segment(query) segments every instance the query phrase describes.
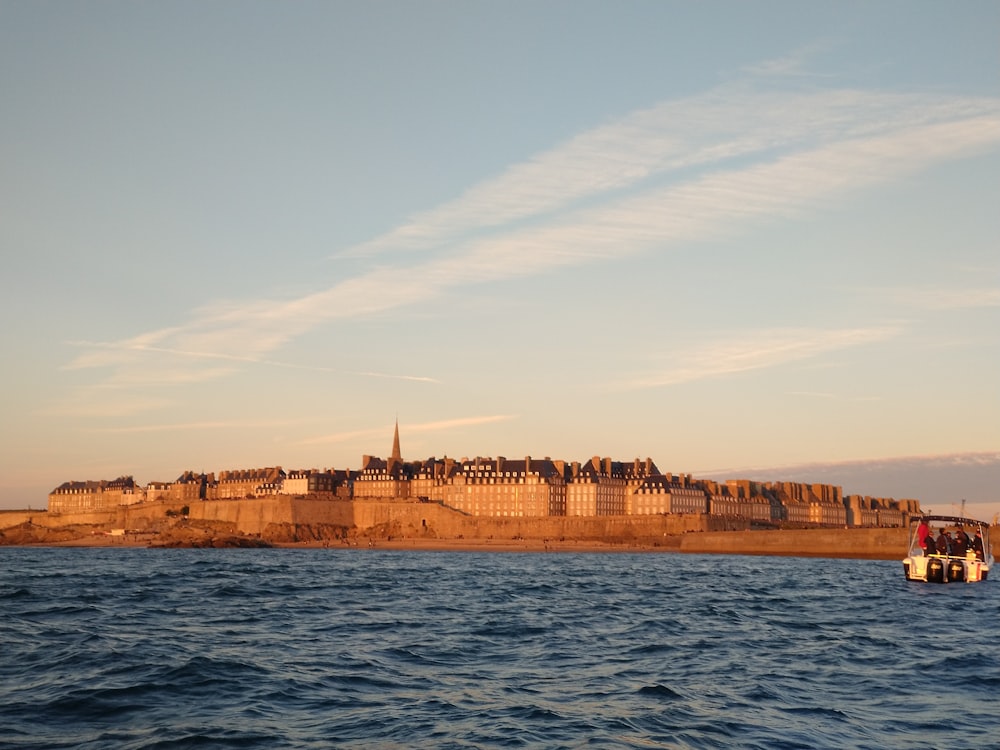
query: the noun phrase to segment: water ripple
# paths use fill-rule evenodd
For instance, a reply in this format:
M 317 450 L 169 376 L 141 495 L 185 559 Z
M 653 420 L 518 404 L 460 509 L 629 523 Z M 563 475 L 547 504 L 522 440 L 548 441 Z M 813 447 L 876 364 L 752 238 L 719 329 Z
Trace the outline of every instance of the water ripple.
M 1000 606 L 996 585 L 930 587 L 904 582 L 898 563 L 774 558 L 643 555 L 418 553 L 372 550 L 108 550 L 0 548 L 0 746 L 15 748 L 517 748 L 831 748 L 996 747 L 1000 729 L 994 698 L 1000 686 L 1000 650 L 993 635 Z

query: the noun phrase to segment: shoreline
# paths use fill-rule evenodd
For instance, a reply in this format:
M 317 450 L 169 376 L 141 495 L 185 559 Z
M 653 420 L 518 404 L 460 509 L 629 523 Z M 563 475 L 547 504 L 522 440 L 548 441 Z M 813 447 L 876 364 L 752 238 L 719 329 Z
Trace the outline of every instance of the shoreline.
M 665 529 L 660 518 L 649 524 L 607 524 L 603 526 L 552 527 L 538 530 L 551 533 L 528 534 L 523 527 L 494 524 L 462 534 L 440 534 L 429 529 L 401 530 L 398 524 L 380 524 L 351 529 L 341 526 L 270 523 L 262 533 L 247 530 L 237 523 L 186 519 L 150 528 L 133 528 L 91 524 L 51 526 L 28 522 L 0 529 L 0 546 L 35 547 L 110 548 L 118 547 L 164 549 L 176 548 L 243 549 L 250 548 L 408 551 L 415 552 L 503 553 L 714 554 L 852 559 L 901 560 L 907 556 L 907 529 L 899 527 L 837 527 L 738 529 Z
M 240 535 L 196 538 L 159 540 L 156 535 L 148 534 L 117 536 L 98 534 L 70 539 L 37 541 L 2 545 L 11 547 L 105 549 L 115 548 L 172 549 L 278 549 L 373 551 L 491 553 L 540 553 L 563 554 L 569 553 L 608 554 L 715 554 L 820 558 L 901 560 L 906 555 L 903 550 L 887 549 L 873 550 L 863 545 L 854 550 L 823 544 L 811 550 L 792 544 L 763 544 L 767 541 L 781 540 L 781 532 L 733 532 L 704 532 L 675 535 L 664 539 L 664 543 L 619 542 L 591 540 L 532 540 L 392 538 L 384 539 L 361 537 L 345 540 L 287 542 L 263 542 L 259 539 Z
M 194 547 L 211 548 L 304 549 L 352 550 L 356 551 L 377 550 L 442 552 L 453 551 L 472 552 L 489 551 L 504 552 L 679 552 L 678 546 L 657 546 L 649 544 L 631 544 L 589 540 L 580 541 L 441 539 L 399 538 L 390 540 L 361 537 L 346 541 L 342 540 L 287 542 L 268 542 L 264 544 L 238 544 L 240 540 L 260 541 L 254 538 L 238 535 L 202 540 L 206 542 L 216 541 L 219 545 L 200 544 L 194 539 L 179 543 L 160 542 L 152 535 L 143 534 L 130 536 L 96 535 L 63 540 L 25 542 L 0 545 L 10 547 L 136 548 L 165 549 Z

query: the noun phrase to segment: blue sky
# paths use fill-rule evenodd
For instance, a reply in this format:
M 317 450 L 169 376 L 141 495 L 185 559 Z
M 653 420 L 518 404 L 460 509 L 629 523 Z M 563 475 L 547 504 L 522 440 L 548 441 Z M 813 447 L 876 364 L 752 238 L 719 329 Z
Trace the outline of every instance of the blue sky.
M 48 3 L 0 1 L 0 250 L 3 254 L 0 507 L 41 507 L 49 490 L 67 479 L 171 480 L 182 472 L 260 466 L 358 468 L 363 454 L 387 455 L 398 417 L 405 459 L 450 456 L 652 457 L 663 470 L 714 478 L 790 479 L 841 484 L 848 493 L 915 497 L 939 513 L 966 499 L 983 516 L 1000 511 L 1000 218 L 1000 4 L 993 2 L 705 2 Z

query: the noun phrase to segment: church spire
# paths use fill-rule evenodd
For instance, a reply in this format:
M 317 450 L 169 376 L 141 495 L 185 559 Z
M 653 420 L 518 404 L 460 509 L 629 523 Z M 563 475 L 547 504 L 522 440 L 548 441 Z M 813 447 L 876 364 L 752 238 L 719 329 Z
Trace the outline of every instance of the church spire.
M 392 463 L 402 463 L 399 438 L 398 417 L 396 418 L 391 459 Z

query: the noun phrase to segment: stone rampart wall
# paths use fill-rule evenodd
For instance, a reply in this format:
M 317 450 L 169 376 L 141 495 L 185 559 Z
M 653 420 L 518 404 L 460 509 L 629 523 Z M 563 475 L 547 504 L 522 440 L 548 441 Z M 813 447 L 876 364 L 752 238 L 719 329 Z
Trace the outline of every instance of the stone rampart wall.
M 43 511 L 14 510 L 16 511 L 0 511 L 0 529 L 14 527 L 26 523 L 35 523 L 41 526 L 43 520 L 48 514 Z
M 705 515 L 511 518 L 473 517 L 434 502 L 415 502 L 305 498 L 285 495 L 250 499 L 183 502 L 160 501 L 120 507 L 109 511 L 81 513 L 50 513 L 42 511 L 7 511 L 0 513 L 0 530 L 26 523 L 53 528 L 87 525 L 134 530 L 163 530 L 176 523 L 185 505 L 192 520 L 221 524 L 233 533 L 266 535 L 268 527 L 304 528 L 337 527 L 355 536 L 459 540 L 513 540 L 592 541 L 662 547 L 692 553 L 749 554 L 902 559 L 906 543 L 906 530 L 899 528 L 836 528 L 784 529 L 780 531 L 746 530 L 744 523 Z M 993 527 L 994 541 L 1000 538 L 1000 528 Z M 324 534 L 313 538 L 331 538 Z
M 56 528 L 74 525 L 93 525 L 98 526 L 105 525 L 110 527 L 121 528 L 121 524 L 116 522 L 120 515 L 118 509 L 99 510 L 84 512 L 65 513 L 53 512 L 42 512 L 28 513 L 25 521 L 29 521 L 33 524 L 50 528 Z M 0 519 L 5 527 L 9 525 L 6 516 Z
M 633 541 L 647 543 L 660 537 L 688 532 L 727 528 L 727 520 L 698 514 L 686 515 L 572 517 L 495 517 L 471 516 L 434 502 L 420 503 L 360 500 L 354 502 L 354 526 L 360 534 L 369 529 L 374 535 L 408 535 L 447 539 L 566 539 L 584 541 Z
M 233 530 L 244 534 L 261 535 L 271 525 L 314 526 L 337 526 L 349 529 L 354 525 L 353 501 L 341 499 L 322 499 L 284 495 L 275 495 L 250 499 L 201 501 L 189 504 L 189 518 L 196 520 L 213 521 L 232 525 Z
M 874 559 L 903 559 L 907 543 L 907 530 L 902 528 L 822 529 L 785 529 L 778 531 L 707 532 L 699 534 L 688 534 L 681 538 L 680 550 L 684 552 L 805 556 L 812 555 L 826 557 L 833 553 L 842 552 L 844 557 L 862 557 Z
M 254 535 L 260 535 L 268 525 L 290 523 L 292 516 L 291 497 L 274 495 L 259 498 L 239 499 L 224 499 L 189 503 L 189 519 L 216 522 L 230 527 L 233 532 Z

